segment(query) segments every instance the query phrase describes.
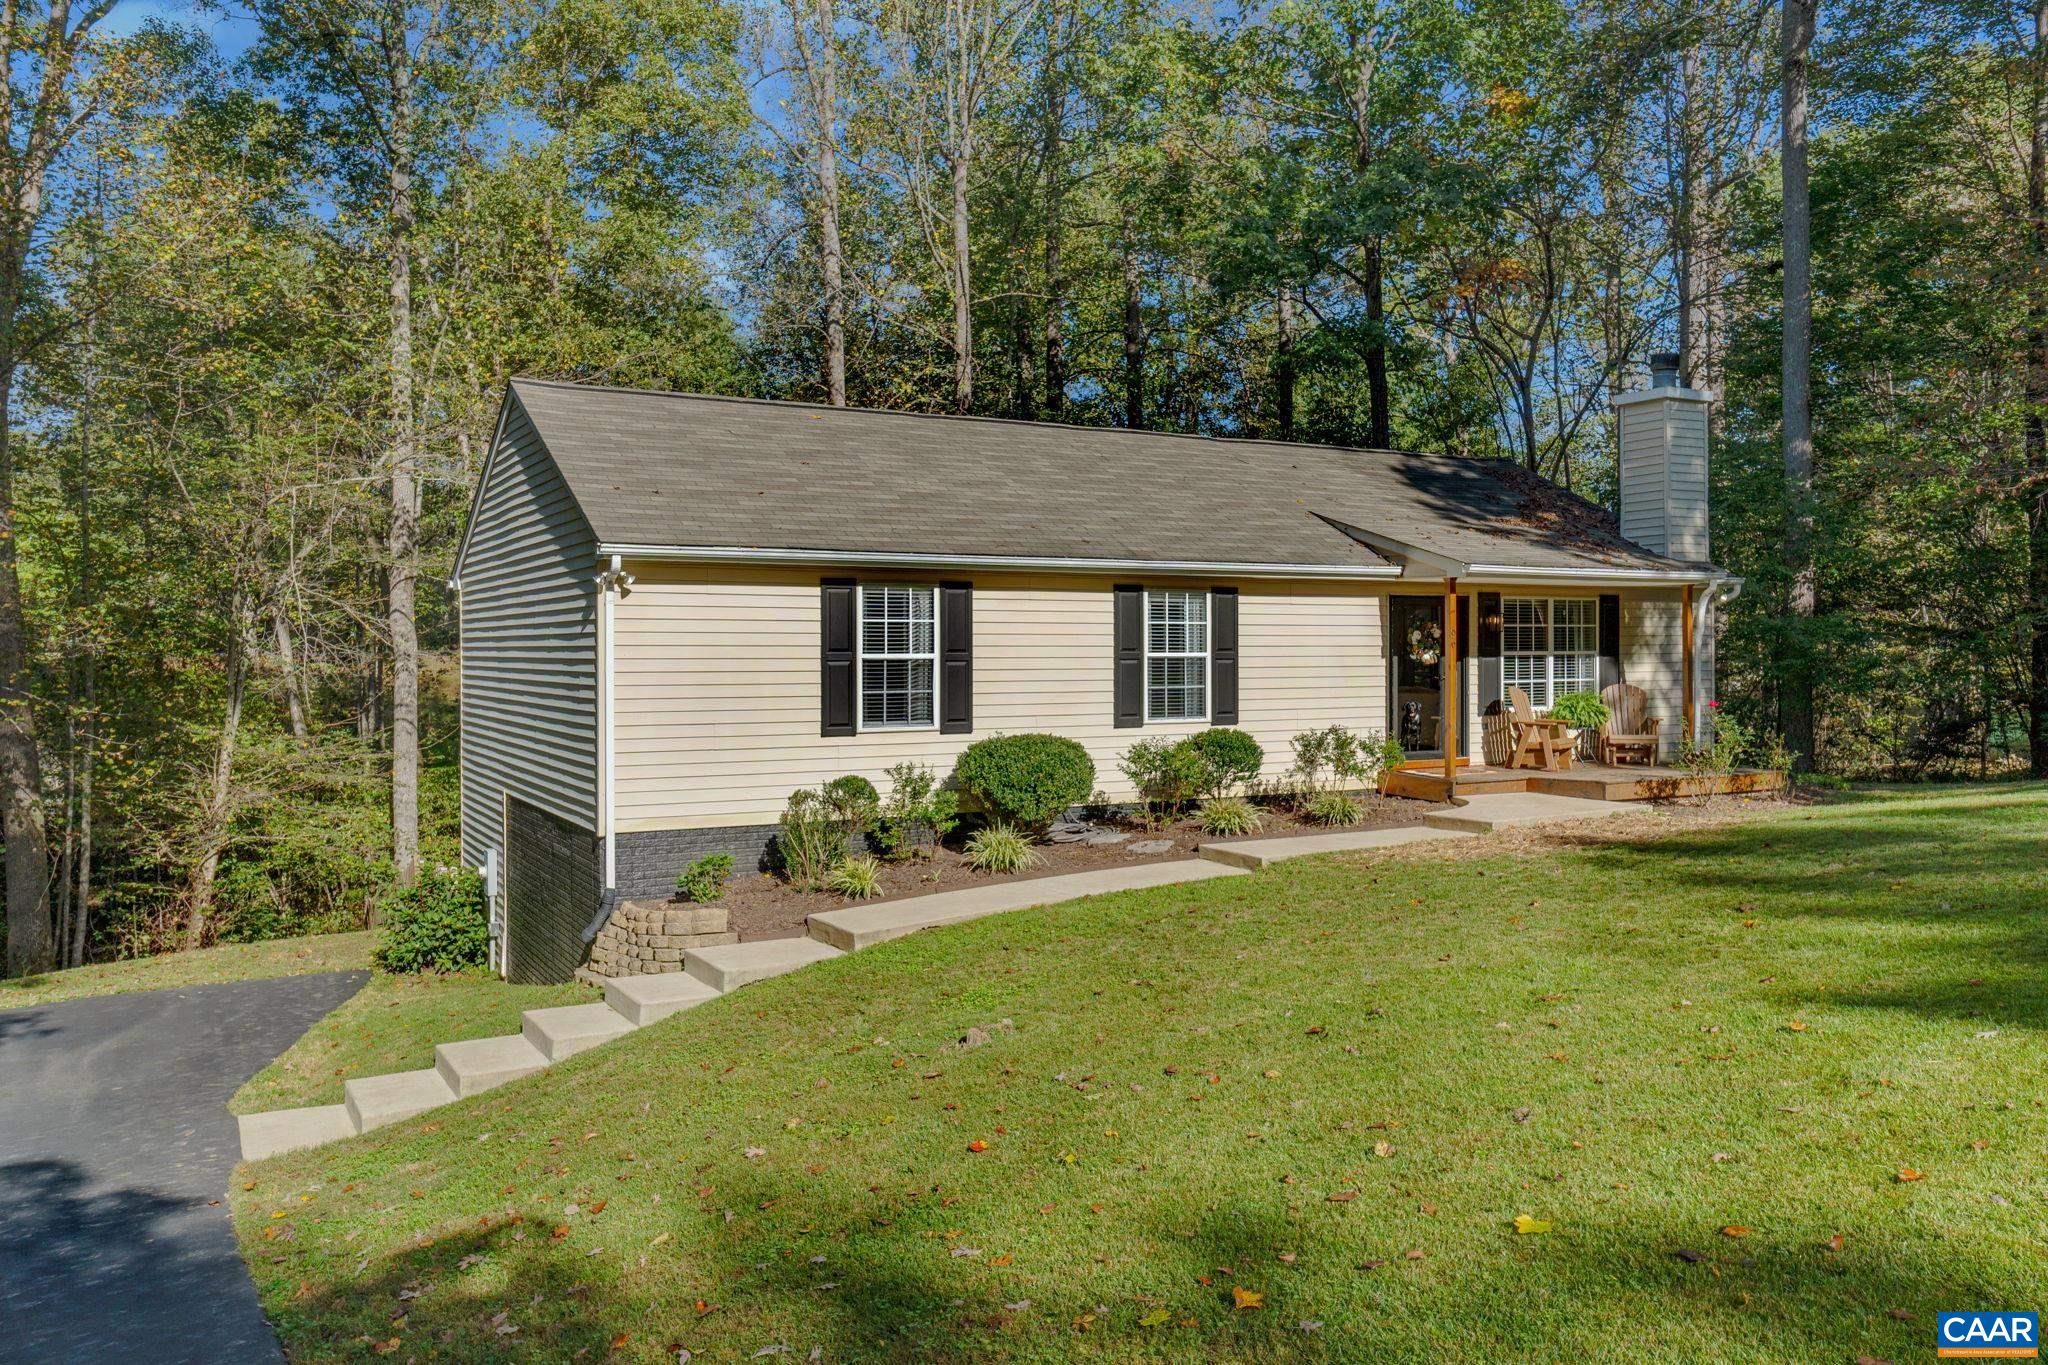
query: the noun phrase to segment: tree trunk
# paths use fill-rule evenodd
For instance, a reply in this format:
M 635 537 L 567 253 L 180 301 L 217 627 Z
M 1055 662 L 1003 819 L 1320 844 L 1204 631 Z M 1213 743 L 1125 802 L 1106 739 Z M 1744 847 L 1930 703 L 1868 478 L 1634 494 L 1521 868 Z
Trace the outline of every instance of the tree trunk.
M 951 159 L 951 207 L 954 380 L 954 409 L 961 415 L 972 411 L 974 381 L 968 184 L 972 149 L 971 135 L 962 131 Z
M 7 928 L 5 975 L 18 976 L 46 970 L 52 965 L 47 857 L 40 761 L 31 706 L 25 615 L 18 566 L 13 493 L 11 395 L 16 367 L 14 326 L 19 296 L 20 264 L 18 259 L 0 267 L 0 830 L 4 830 Z
M 2035 778 L 2048 778 L 2048 0 L 2036 0 L 2034 11 L 2032 121 L 2027 180 L 2028 217 L 2026 405 L 2024 443 L 2028 495 L 2026 505 L 2029 556 L 2027 590 L 2030 636 L 2027 712 L 2030 770 Z
M 1785 564 L 1787 579 L 1786 612 L 1791 619 L 1782 660 L 1781 728 L 1798 770 L 1811 770 L 1815 754 L 1814 690 L 1811 663 L 1810 625 L 1817 605 L 1817 579 L 1814 558 L 1814 461 L 1810 406 L 1811 322 L 1811 275 L 1807 129 L 1809 85 L 1808 57 L 1814 30 L 1813 0 L 1783 0 L 1781 19 L 1781 153 L 1783 188 L 1782 448 L 1786 497 Z
M 294 739 L 302 741 L 309 737 L 308 710 L 288 613 L 281 594 L 272 606 L 272 625 L 279 662 L 281 687 L 286 705 L 290 730 Z
M 229 830 L 234 758 L 246 686 L 250 608 L 246 600 L 238 595 L 231 617 L 227 646 L 226 695 L 221 728 L 200 828 L 200 838 L 188 883 L 187 904 L 186 948 L 202 948 L 210 925 L 213 892 L 221 857 Z
M 1064 125 L 1067 84 L 1063 59 L 1065 36 L 1061 5 L 1055 0 L 1049 7 L 1049 38 L 1041 147 L 1044 185 L 1044 252 L 1045 302 L 1043 332 L 1043 412 L 1046 419 L 1056 421 L 1063 419 L 1066 384 L 1064 314 L 1066 304 L 1063 255 L 1064 165 Z
M 1144 427 L 1144 366 L 1145 350 L 1139 268 L 1135 252 L 1129 238 L 1127 216 L 1121 263 L 1123 284 L 1122 349 L 1124 389 L 1124 425 L 1132 430 Z
M 1379 239 L 1373 238 L 1366 243 L 1362 256 L 1366 317 L 1370 333 L 1366 353 L 1368 388 L 1368 426 L 1365 443 L 1369 448 L 1384 449 L 1391 446 L 1390 396 L 1386 353 L 1382 247 Z
M 77 837 L 73 868 L 75 884 L 71 937 L 66 960 L 69 966 L 81 966 L 85 963 L 89 937 L 93 858 L 93 793 L 96 752 L 96 663 L 97 641 L 90 643 L 82 663 L 81 700 L 83 721 L 78 762 Z
M 1295 432 L 1296 373 L 1295 360 L 1295 339 L 1296 321 L 1292 285 L 1282 283 L 1278 291 L 1276 309 L 1276 327 L 1275 390 L 1279 438 L 1283 441 L 1293 441 Z
M 836 53 L 834 0 L 817 0 L 818 46 L 818 172 L 820 191 L 820 249 L 824 294 L 825 340 L 824 375 L 829 405 L 846 405 L 845 342 L 845 313 L 840 230 L 840 196 L 836 158 Z
M 393 157 L 389 170 L 389 236 L 390 415 L 393 425 L 390 479 L 391 513 L 388 542 L 389 574 L 389 628 L 392 665 L 392 753 L 391 806 L 394 870 L 399 886 L 410 886 L 417 878 L 419 859 L 418 789 L 419 779 L 418 720 L 419 716 L 416 599 L 420 505 L 413 387 L 412 250 L 415 221 L 410 105 L 412 76 L 402 30 L 390 68 Z

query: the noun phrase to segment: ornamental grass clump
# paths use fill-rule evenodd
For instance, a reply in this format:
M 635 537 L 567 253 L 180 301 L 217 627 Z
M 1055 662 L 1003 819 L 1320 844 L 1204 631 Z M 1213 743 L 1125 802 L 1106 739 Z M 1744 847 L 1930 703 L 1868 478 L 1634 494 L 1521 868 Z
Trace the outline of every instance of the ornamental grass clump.
M 1247 800 L 1237 797 L 1217 797 L 1205 802 L 1200 813 L 1201 826 L 1207 834 L 1223 837 L 1237 837 L 1254 833 L 1262 829 L 1262 820 L 1256 808 Z
M 1340 826 L 1355 823 L 1360 819 L 1361 811 L 1356 801 L 1347 792 L 1333 789 L 1318 793 L 1309 799 L 1303 813 L 1308 820 L 1327 826 Z
M 1000 823 L 987 826 L 975 832 L 967 841 L 964 855 L 969 864 L 978 870 L 996 874 L 1009 874 L 1023 871 L 1039 862 L 1039 856 L 1031 847 L 1029 839 L 1015 828 Z
M 832 870 L 827 879 L 827 889 L 849 899 L 860 900 L 874 898 L 882 893 L 881 864 L 875 857 L 867 855 L 846 858 Z

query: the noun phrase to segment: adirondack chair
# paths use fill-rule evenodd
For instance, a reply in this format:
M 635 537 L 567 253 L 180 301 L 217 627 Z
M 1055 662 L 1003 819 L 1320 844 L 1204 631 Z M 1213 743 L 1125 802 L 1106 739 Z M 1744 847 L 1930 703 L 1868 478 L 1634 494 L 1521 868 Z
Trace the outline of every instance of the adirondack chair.
M 1649 714 L 1647 696 L 1642 688 L 1625 682 L 1617 682 L 1602 690 L 1601 699 L 1610 711 L 1610 720 L 1599 728 L 1597 746 L 1599 762 L 1616 765 L 1627 763 L 1654 764 L 1659 748 L 1659 719 Z
M 1563 722 L 1538 716 L 1526 692 L 1517 685 L 1505 689 L 1509 704 L 1509 721 L 1512 732 L 1512 746 L 1509 763 L 1510 768 L 1530 767 L 1548 770 L 1571 767 L 1574 742 L 1567 732 L 1568 728 Z

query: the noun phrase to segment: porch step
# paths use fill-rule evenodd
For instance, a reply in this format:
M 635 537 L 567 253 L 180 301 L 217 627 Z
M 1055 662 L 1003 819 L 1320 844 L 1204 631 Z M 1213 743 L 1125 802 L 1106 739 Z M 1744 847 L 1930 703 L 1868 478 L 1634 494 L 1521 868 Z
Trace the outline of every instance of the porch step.
M 1172 861 L 1107 868 L 1096 871 L 1030 879 L 919 896 L 871 907 L 855 906 L 815 913 L 806 918 L 809 937 L 845 953 L 866 948 L 930 928 L 969 921 L 986 915 L 1047 905 L 1087 896 L 1228 876 L 1237 869 L 1199 861 Z
M 522 1035 L 551 1062 L 557 1062 L 633 1030 L 637 1026 L 606 1003 L 564 1006 L 525 1011 L 522 1017 Z
M 605 984 L 606 1005 L 635 1026 L 643 1026 L 719 996 L 719 991 L 685 972 L 609 978 Z
M 1492 795 L 1475 795 L 1455 809 L 1430 813 L 1424 817 L 1425 823 L 1435 829 L 1478 833 L 1485 833 L 1516 826 L 1556 821 L 1607 817 L 1628 812 L 1629 806 L 1610 802 L 1536 793 L 1515 793 Z
M 357 1129 L 346 1105 L 336 1104 L 241 1115 L 237 1118 L 243 1160 L 258 1160 L 281 1153 L 319 1146 L 356 1135 Z
M 684 970 L 690 976 L 721 993 L 843 955 L 840 950 L 809 938 L 788 938 L 688 950 L 684 955 Z
M 357 1132 L 366 1132 L 451 1102 L 456 1098 L 455 1091 L 436 1069 L 423 1069 L 351 1080 L 344 1085 L 345 1107 Z
M 1464 831 L 1418 826 L 1203 844 L 1198 851 L 1201 858 L 1236 868 L 1255 871 L 1281 861 L 1320 854 L 1384 848 L 1461 837 Z
M 549 1065 L 549 1060 L 523 1033 L 440 1044 L 435 1047 L 436 1070 L 458 1097 L 481 1093 L 538 1071 Z

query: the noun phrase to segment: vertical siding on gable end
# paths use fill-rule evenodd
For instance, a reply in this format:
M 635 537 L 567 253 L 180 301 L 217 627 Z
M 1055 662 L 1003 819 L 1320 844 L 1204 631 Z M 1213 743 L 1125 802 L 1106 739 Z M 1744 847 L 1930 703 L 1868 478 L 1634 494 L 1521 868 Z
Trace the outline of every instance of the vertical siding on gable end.
M 1043 731 L 1069 736 L 1086 745 L 1097 767 L 1097 785 L 1116 800 L 1130 796 L 1116 763 L 1139 738 L 1186 735 L 1206 727 L 1197 722 L 1118 730 L 1114 727 L 1112 578 L 980 573 L 974 576 L 974 732 L 873 731 L 846 737 L 819 736 L 819 571 L 633 563 L 637 583 L 618 606 L 615 622 L 616 817 L 621 832 L 769 823 L 779 817 L 790 791 L 854 772 L 887 789 L 886 768 L 909 759 L 947 773 L 966 744 L 992 734 Z M 1338 722 L 1360 729 L 1384 729 L 1385 689 L 1381 634 L 1385 589 L 1370 585 L 1240 580 L 1240 726 L 1265 746 L 1269 776 L 1288 766 L 1295 732 Z M 863 580 L 934 581 L 903 573 L 877 574 Z
M 501 841 L 507 792 L 584 830 L 597 830 L 598 735 L 595 537 L 515 399 L 477 502 L 460 584 L 462 844 L 464 862 L 477 866 Z

